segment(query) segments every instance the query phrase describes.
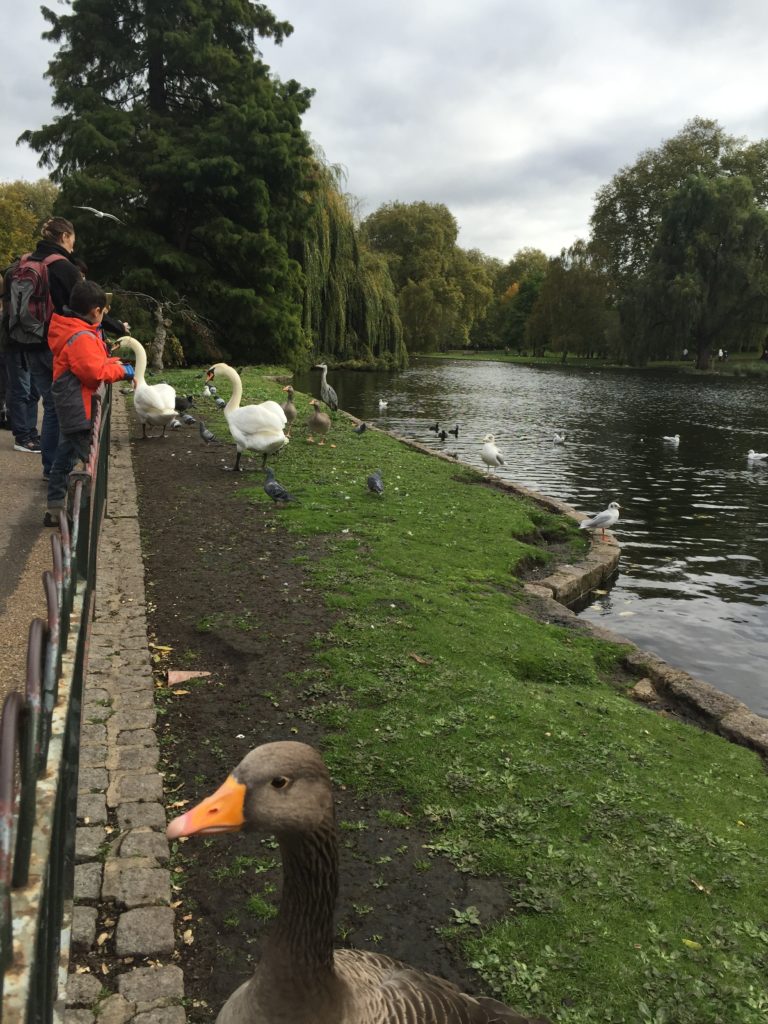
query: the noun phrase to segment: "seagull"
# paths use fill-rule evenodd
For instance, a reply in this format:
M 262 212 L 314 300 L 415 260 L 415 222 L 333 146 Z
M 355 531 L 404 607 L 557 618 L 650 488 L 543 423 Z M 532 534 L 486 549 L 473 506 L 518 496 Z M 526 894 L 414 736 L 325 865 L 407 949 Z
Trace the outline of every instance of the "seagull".
M 504 460 L 495 444 L 495 436 L 492 434 L 487 434 L 483 439 L 484 444 L 481 450 L 481 459 L 488 467 L 489 474 L 493 469 L 505 464 Z
M 295 500 L 291 494 L 275 479 L 274 472 L 271 467 L 265 467 L 266 481 L 263 487 L 265 492 L 275 503 Z
M 565 443 L 566 436 L 564 431 L 562 434 L 555 432 L 553 439 L 553 444 L 561 444 Z
M 182 417 L 183 423 L 187 425 L 191 425 L 197 422 L 194 416 L 188 413 L 184 413 Z
M 448 434 L 452 435 L 457 439 L 458 439 L 459 431 L 459 426 L 457 423 L 456 426 L 452 429 L 448 429 Z
M 379 496 L 382 496 L 384 492 L 384 487 L 381 469 L 377 469 L 367 477 L 367 486 L 369 491 Z
M 205 443 L 210 443 L 216 440 L 215 436 L 212 431 L 207 428 L 201 419 L 199 422 L 199 432 L 201 437 Z
M 378 401 L 378 405 L 379 411 L 382 411 L 386 410 L 388 403 L 387 401 L 383 399 L 379 399 Z
M 600 529 L 602 539 L 605 535 L 605 529 L 613 526 L 619 518 L 619 504 L 614 501 L 609 504 L 608 508 L 600 512 L 592 518 L 585 519 L 579 524 L 579 529 L 594 530 Z
M 367 424 L 365 422 L 361 422 L 357 427 L 355 427 L 353 432 L 359 435 L 361 435 L 365 432 L 367 428 Z
M 768 453 L 759 453 L 752 449 L 750 449 L 747 454 L 747 458 L 751 461 L 760 461 L 768 459 Z
M 666 435 L 662 437 L 663 441 L 669 443 L 673 445 L 679 445 L 680 439 L 680 434 L 676 434 L 672 436 Z
M 75 208 L 90 212 L 100 219 L 107 218 L 120 224 L 124 224 L 124 222 L 114 215 L 89 206 L 75 206 Z

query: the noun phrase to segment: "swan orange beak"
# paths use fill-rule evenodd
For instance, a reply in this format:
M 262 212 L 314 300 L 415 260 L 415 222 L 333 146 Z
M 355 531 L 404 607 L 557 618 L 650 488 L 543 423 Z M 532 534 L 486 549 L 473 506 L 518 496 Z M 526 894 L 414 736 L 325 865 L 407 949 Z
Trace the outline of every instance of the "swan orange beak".
M 245 824 L 244 805 L 246 786 L 236 780 L 231 774 L 216 792 L 182 815 L 174 819 L 168 824 L 166 834 L 169 839 L 203 833 L 238 831 Z
M 215 376 L 215 372 L 211 369 L 209 369 L 206 373 L 206 382 L 210 382 Z

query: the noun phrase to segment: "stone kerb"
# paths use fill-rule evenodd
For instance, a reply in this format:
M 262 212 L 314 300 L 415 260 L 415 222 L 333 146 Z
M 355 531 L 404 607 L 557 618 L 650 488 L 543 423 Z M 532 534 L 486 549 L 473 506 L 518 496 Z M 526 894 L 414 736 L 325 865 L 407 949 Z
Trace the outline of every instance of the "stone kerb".
M 135 481 L 131 465 L 127 411 L 117 394 L 113 403 L 108 509 L 101 535 L 89 663 L 84 695 L 76 838 L 75 899 L 65 1021 L 73 1024 L 109 1024 L 185 1024 L 183 974 L 175 960 L 174 915 L 161 774 L 158 770 L 159 750 L 155 732 L 154 683 L 147 641 L 147 624 Z

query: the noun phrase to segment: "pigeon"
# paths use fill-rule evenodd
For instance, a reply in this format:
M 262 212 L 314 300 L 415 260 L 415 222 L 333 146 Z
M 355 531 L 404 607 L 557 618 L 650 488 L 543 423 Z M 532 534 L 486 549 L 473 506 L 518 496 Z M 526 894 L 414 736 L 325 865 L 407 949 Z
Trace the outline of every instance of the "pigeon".
M 182 421 L 177 418 L 173 418 L 168 425 L 172 429 L 179 429 L 182 425 Z
M 194 416 L 188 413 L 184 413 L 182 417 L 183 423 L 187 425 L 191 425 L 197 422 Z
M 74 208 L 85 210 L 94 214 L 98 219 L 107 218 L 120 224 L 124 224 L 124 222 L 114 215 L 89 206 L 75 206 Z
M 439 432 L 438 436 L 440 440 L 444 442 L 447 438 L 448 434 L 444 429 Z
M 361 435 L 365 432 L 367 428 L 367 424 L 365 422 L 361 422 L 357 427 L 355 427 L 353 432 L 359 435 Z
M 494 469 L 505 464 L 504 460 L 495 444 L 495 436 L 492 434 L 487 434 L 483 439 L 484 444 L 481 450 L 481 459 L 488 467 L 489 474 Z
M 201 419 L 199 422 L 199 432 L 202 439 L 205 443 L 210 443 L 216 440 L 215 436 L 212 431 L 207 428 Z
M 382 496 L 384 492 L 384 485 L 382 477 L 382 471 L 377 469 L 367 477 L 367 486 L 369 491 L 379 496 Z
M 215 397 L 215 403 L 217 408 L 221 409 L 225 408 L 226 404 L 227 404 L 225 400 L 220 397 Z
M 212 384 L 208 384 L 208 387 L 209 395 L 215 397 L 217 394 L 217 388 Z
M 430 425 L 429 430 L 435 433 L 438 433 L 440 428 L 439 427 L 439 423 L 437 422 L 431 426 Z
M 593 530 L 600 529 L 602 539 L 605 535 L 605 529 L 612 527 L 619 518 L 619 504 L 613 500 L 608 506 L 608 508 L 602 511 L 595 516 L 581 521 L 578 529 Z
M 177 395 L 175 399 L 175 405 L 176 411 L 181 413 L 186 411 L 190 406 L 194 404 L 194 400 L 192 395 L 183 396 Z
M 275 503 L 295 500 L 291 494 L 275 479 L 274 472 L 271 467 L 265 467 L 266 477 L 266 481 L 263 488 L 265 492 Z
M 459 431 L 459 426 L 458 424 L 452 429 L 448 429 L 448 434 L 454 435 L 453 436 L 457 439 L 458 439 Z

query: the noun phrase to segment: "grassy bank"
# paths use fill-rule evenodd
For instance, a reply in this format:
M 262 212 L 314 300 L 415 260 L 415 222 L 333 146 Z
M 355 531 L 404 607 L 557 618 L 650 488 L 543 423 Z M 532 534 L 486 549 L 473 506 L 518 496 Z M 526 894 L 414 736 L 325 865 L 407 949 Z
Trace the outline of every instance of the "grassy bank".
M 755 754 L 632 703 L 618 667 L 621 649 L 573 630 L 542 623 L 526 614 L 519 576 L 521 566 L 544 565 L 551 557 L 545 539 L 563 556 L 576 558 L 585 545 L 574 524 L 488 486 L 474 470 L 418 454 L 374 430 L 357 437 L 340 415 L 324 447 L 307 444 L 300 429 L 274 464 L 278 478 L 298 499 L 274 518 L 294 538 L 296 554 L 334 621 L 317 640 L 312 670 L 295 675 L 296 692 L 309 694 L 303 714 L 326 728 L 324 751 L 336 781 L 359 792 L 394 795 L 401 809 L 386 822 L 407 846 L 413 825 L 427 823 L 433 832 L 418 861 L 418 871 L 429 872 L 437 857 L 447 857 L 468 875 L 501 877 L 505 893 L 504 905 L 491 912 L 472 904 L 454 907 L 451 919 L 435 922 L 496 994 L 513 1005 L 573 1024 L 626 1021 L 641 1024 L 759 1024 L 768 1012 L 767 777 Z M 249 506 L 269 502 L 256 475 L 235 492 L 222 473 L 218 500 Z M 277 385 L 251 369 L 243 377 L 247 401 L 281 397 Z M 201 391 L 202 381 L 189 370 L 166 374 L 180 393 Z M 223 415 L 201 400 L 198 412 L 222 439 L 228 437 Z M 380 499 L 366 491 L 365 478 L 375 468 L 382 468 L 386 494 Z M 264 586 L 279 585 L 279 567 L 272 567 Z M 205 614 L 204 594 L 194 614 Z
M 564 365 L 561 354 L 549 353 L 539 356 L 526 356 L 505 352 L 501 350 L 471 352 L 464 349 L 441 353 L 413 353 L 420 358 L 446 359 L 472 361 L 496 361 L 528 366 L 584 368 L 622 371 L 630 369 L 684 373 L 700 376 L 720 375 L 768 380 L 768 361 L 759 360 L 757 353 L 733 354 L 724 362 L 713 361 L 711 369 L 706 371 L 697 370 L 692 360 L 667 360 L 651 361 L 641 368 L 633 367 L 600 358 L 586 358 L 569 355 Z

